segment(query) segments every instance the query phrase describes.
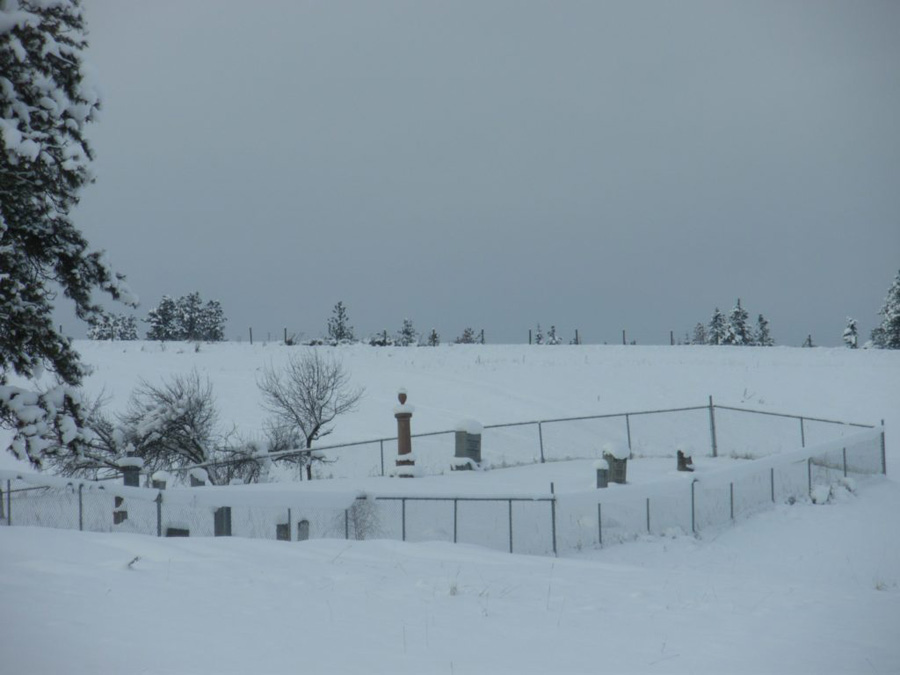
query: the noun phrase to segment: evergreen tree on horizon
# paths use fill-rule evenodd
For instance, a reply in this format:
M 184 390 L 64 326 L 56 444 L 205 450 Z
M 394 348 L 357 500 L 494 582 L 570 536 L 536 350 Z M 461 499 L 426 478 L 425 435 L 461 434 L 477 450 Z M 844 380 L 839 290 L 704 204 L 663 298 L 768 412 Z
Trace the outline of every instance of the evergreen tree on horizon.
M 767 319 L 761 314 L 758 315 L 756 330 L 754 336 L 754 344 L 767 347 L 774 346 L 774 341 L 770 334 L 769 323 Z
M 847 320 L 847 325 L 844 330 L 842 336 L 842 340 L 847 347 L 851 349 L 858 349 L 858 334 L 857 323 L 855 319 L 848 317 Z
M 745 346 L 752 343 L 752 339 L 748 322 L 748 314 L 745 309 L 741 306 L 741 300 L 738 298 L 735 306 L 730 313 L 727 324 L 725 328 L 725 334 L 723 344 Z
M 900 349 L 900 273 L 899 271 L 887 293 L 883 306 L 879 313 L 882 318 L 881 324 L 872 331 L 872 341 L 875 347 L 887 349 Z
M 694 326 L 693 335 L 690 340 L 690 344 L 695 345 L 705 345 L 708 343 L 708 339 L 706 326 L 703 323 L 699 322 Z
M 716 307 L 709 323 L 707 333 L 707 344 L 714 345 L 719 345 L 724 344 L 727 328 L 725 318 L 720 311 L 718 307 Z
M 328 321 L 327 328 L 328 336 L 332 342 L 336 344 L 355 340 L 352 326 L 350 326 L 347 310 L 342 301 L 340 301 L 333 307 L 333 315 Z
M 403 321 L 402 326 L 397 335 L 396 344 L 404 347 L 417 345 L 418 341 L 418 334 L 415 330 L 412 321 L 406 317 Z
M 461 336 L 457 337 L 455 341 L 458 344 L 476 344 L 476 338 L 474 330 L 470 327 L 466 327 L 463 332 Z

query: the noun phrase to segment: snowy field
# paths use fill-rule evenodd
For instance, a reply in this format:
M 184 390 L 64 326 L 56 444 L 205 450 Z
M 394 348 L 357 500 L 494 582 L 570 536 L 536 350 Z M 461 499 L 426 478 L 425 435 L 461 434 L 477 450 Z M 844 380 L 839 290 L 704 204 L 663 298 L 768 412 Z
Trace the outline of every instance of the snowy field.
M 900 459 L 894 429 L 900 429 L 900 354 L 889 352 L 785 348 L 444 346 L 434 349 L 348 347 L 335 351 L 366 394 L 358 411 L 341 420 L 328 442 L 346 442 L 393 435 L 397 387 L 405 387 L 415 408 L 413 432 L 452 429 L 464 417 L 487 424 L 706 404 L 710 394 L 719 404 L 886 425 L 888 476 L 857 481 L 855 492 L 839 487 L 828 505 L 787 504 L 699 536 L 642 537 L 637 541 L 553 558 L 510 555 L 470 546 L 425 542 L 319 540 L 300 543 L 202 538 L 172 540 L 127 534 L 100 534 L 23 527 L 0 528 L 4 628 L 0 633 L 0 669 L 4 672 L 216 673 L 231 672 L 398 672 L 422 673 L 535 672 L 900 672 L 900 517 L 900 489 L 892 474 Z M 79 349 L 95 370 L 85 385 L 93 394 L 104 390 L 119 409 L 140 378 L 152 381 L 196 368 L 211 379 L 224 422 L 251 436 L 264 421 L 255 382 L 263 367 L 283 362 L 294 349 L 274 344 L 171 345 L 79 343 Z M 552 480 L 564 491 L 588 488 L 589 460 L 492 470 L 465 478 L 478 492 L 543 492 Z M 664 460 L 651 460 L 629 477 L 640 482 L 672 479 Z M 436 476 L 442 490 L 456 488 L 456 475 Z M 711 469 L 700 448 L 694 455 L 700 471 Z M 394 490 L 399 479 L 364 479 Z M 0 467 L 15 465 L 5 456 Z

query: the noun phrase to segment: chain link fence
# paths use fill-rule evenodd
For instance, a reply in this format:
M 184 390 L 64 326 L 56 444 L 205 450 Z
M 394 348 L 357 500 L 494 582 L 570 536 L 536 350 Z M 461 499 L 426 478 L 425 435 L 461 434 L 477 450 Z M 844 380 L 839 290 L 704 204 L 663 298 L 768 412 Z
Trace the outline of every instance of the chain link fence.
M 830 487 L 848 478 L 859 478 L 886 473 L 883 431 L 876 429 L 813 447 L 769 455 L 741 466 L 734 466 L 706 473 L 699 477 L 686 473 L 678 480 L 644 486 L 637 485 L 627 488 L 558 495 L 558 546 L 564 550 L 588 548 L 631 539 L 647 534 L 694 533 L 727 525 L 778 503 L 790 503 L 816 496 L 817 488 L 824 488 L 825 498 Z
M 600 546 L 649 534 L 692 533 L 723 526 L 772 505 L 816 496 L 817 486 L 827 487 L 847 478 L 886 474 L 883 427 L 859 432 L 859 426 L 817 419 L 772 415 L 777 429 L 767 441 L 752 443 L 754 461 L 697 475 L 680 473 L 677 480 L 555 495 L 441 496 L 361 496 L 354 492 L 299 491 L 266 486 L 174 488 L 162 490 L 124 486 L 118 483 L 67 479 L 43 475 L 0 472 L 0 522 L 6 525 L 52 527 L 101 532 L 129 532 L 157 536 L 230 536 L 293 541 L 315 538 L 387 539 L 475 544 L 503 551 L 544 555 Z M 554 420 L 486 428 L 501 437 L 537 431 L 544 458 L 556 458 L 556 429 L 584 423 L 586 434 L 613 433 L 616 424 L 639 462 L 642 449 L 653 458 L 657 447 L 674 448 L 665 438 L 667 417 L 681 421 L 684 434 L 703 422 L 710 442 L 710 453 L 742 456 L 749 445 L 742 435 L 761 418 L 758 413 L 731 408 L 715 411 L 711 406 L 573 420 Z M 416 448 L 417 461 L 437 463 L 443 454 L 441 433 L 427 436 L 433 455 Z M 837 439 L 807 447 L 808 440 L 829 433 Z M 791 433 L 795 450 L 784 451 Z

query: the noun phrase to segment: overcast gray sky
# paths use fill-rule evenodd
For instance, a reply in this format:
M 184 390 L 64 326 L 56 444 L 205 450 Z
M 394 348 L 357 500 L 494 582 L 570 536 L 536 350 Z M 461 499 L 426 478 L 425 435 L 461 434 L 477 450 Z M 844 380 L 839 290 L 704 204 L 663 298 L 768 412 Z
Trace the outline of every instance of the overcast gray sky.
M 838 344 L 847 314 L 856 317 L 866 337 L 900 264 L 900 5 L 894 1 L 654 2 L 494 1 L 345 2 L 189 0 L 86 0 L 91 45 L 87 55 L 104 92 L 104 115 L 92 128 L 97 183 L 86 190 L 75 219 L 95 248 L 104 248 L 142 299 L 141 317 L 165 295 L 200 294 L 221 301 L 228 317 L 227 337 L 281 335 L 283 326 L 311 337 L 321 334 L 335 302 L 344 300 L 358 334 L 398 329 L 404 316 L 451 341 L 466 325 L 485 330 L 489 342 L 523 342 L 534 323 L 555 324 L 568 339 L 578 327 L 585 342 L 620 341 L 623 327 L 640 343 L 664 343 L 740 299 L 751 315 L 766 314 L 777 343 L 799 345 L 808 332 L 819 345 Z

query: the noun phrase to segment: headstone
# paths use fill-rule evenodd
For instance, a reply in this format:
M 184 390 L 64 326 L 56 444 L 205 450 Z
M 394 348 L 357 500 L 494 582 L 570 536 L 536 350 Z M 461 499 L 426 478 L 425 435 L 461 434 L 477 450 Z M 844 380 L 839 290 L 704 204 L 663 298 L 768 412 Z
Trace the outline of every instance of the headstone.
M 398 468 L 397 475 L 401 477 L 414 477 L 414 461 L 411 457 L 412 452 L 411 435 L 411 426 L 410 422 L 413 412 L 412 406 L 406 406 L 407 396 L 405 390 L 401 389 L 398 395 L 399 406 L 395 408 L 395 417 L 397 421 L 398 456 L 395 464 Z M 403 467 L 410 467 L 407 471 Z
M 290 541 L 290 523 L 280 523 L 276 525 L 276 539 L 280 541 Z
M 613 455 L 605 451 L 603 458 L 609 463 L 609 475 L 608 480 L 615 483 L 624 484 L 626 483 L 627 468 L 627 458 L 617 458 Z
M 165 537 L 189 537 L 189 531 L 188 529 L 172 527 L 167 527 Z
M 124 504 L 124 498 L 115 495 L 114 500 L 114 508 L 113 515 L 114 525 L 118 525 L 127 520 L 128 516 L 127 510 Z
M 692 472 L 694 469 L 691 456 L 686 456 L 681 450 L 677 450 L 677 470 L 680 471 Z
M 310 525 L 309 521 L 304 519 L 297 523 L 297 537 L 298 541 L 305 541 L 309 539 L 310 531 Z
M 214 513 L 214 536 L 232 536 L 231 507 L 220 507 Z
M 126 466 L 122 467 L 123 477 L 123 484 L 126 486 L 135 487 L 139 487 L 140 473 L 140 468 L 136 466 Z

